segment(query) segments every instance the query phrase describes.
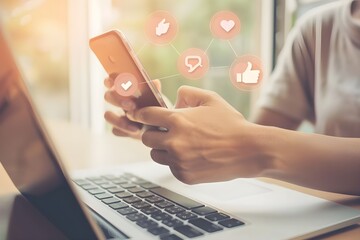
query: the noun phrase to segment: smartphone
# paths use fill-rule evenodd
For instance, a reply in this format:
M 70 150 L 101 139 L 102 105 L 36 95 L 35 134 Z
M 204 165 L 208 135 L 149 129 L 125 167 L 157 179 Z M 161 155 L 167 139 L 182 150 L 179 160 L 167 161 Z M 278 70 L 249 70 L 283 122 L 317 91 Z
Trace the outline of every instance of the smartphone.
M 161 94 L 148 76 L 144 68 L 141 64 L 130 44 L 127 40 L 123 33 L 117 30 L 113 30 L 90 39 L 90 47 L 110 77 L 115 78 L 121 74 L 132 74 L 129 76 L 134 76 L 137 87 L 136 93 L 128 97 L 134 100 L 138 109 L 148 106 L 152 106 L 167 107 L 163 99 Z

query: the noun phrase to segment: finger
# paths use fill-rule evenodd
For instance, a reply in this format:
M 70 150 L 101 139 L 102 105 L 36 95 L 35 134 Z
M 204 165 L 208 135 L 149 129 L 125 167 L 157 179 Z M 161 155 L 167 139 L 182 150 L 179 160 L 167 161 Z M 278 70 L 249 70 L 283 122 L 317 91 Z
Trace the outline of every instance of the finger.
M 167 148 L 166 144 L 165 144 L 168 135 L 167 132 L 164 132 L 156 130 L 146 130 L 142 135 L 142 141 L 144 144 L 145 145 L 151 148 L 161 150 L 166 150 Z
M 112 112 L 109 111 L 105 113 L 104 117 L 108 122 L 116 127 L 116 128 L 121 129 L 126 132 L 136 132 L 141 130 L 142 126 L 139 124 L 131 121 L 125 116 L 119 116 Z
M 187 86 L 181 86 L 178 90 L 177 102 L 176 103 L 175 107 L 177 108 L 196 107 L 198 106 L 205 105 L 210 101 L 212 100 L 215 93 L 211 91 L 201 89 L 193 87 Z
M 153 83 L 159 92 L 161 92 L 162 89 L 161 88 L 162 86 L 160 80 L 156 79 L 151 81 L 153 82 Z
M 121 129 L 119 129 L 115 127 L 113 127 L 112 132 L 114 135 L 121 137 L 129 137 L 129 133 L 124 131 Z
M 145 107 L 140 109 L 136 109 L 133 111 L 128 113 L 127 115 L 129 119 L 133 121 L 142 123 L 146 125 L 154 126 L 163 127 L 170 129 L 171 124 L 169 121 L 169 117 L 173 112 L 170 110 L 165 108 L 159 107 Z
M 121 129 L 119 129 L 115 127 L 113 127 L 112 131 L 115 136 L 124 137 L 129 137 L 140 140 L 141 138 L 141 133 L 140 131 L 136 132 L 126 132 Z
M 114 91 L 112 90 L 105 92 L 104 99 L 109 103 L 118 107 L 120 107 L 124 110 L 127 111 L 131 111 L 135 109 L 136 107 L 136 105 L 134 101 L 130 98 L 121 96 Z
M 247 67 L 245 71 L 246 72 L 248 72 L 252 70 L 252 63 L 251 62 L 247 62 Z
M 104 82 L 105 86 L 109 88 L 113 87 L 115 80 L 118 75 L 117 73 L 113 73 L 109 75 L 108 78 L 106 78 Z
M 150 153 L 152 159 L 156 162 L 162 165 L 168 165 L 172 162 L 170 162 L 169 154 L 165 151 L 164 150 L 152 149 Z
M 186 184 L 191 184 L 190 175 L 190 173 L 184 172 L 180 170 L 177 167 L 170 165 L 169 164 L 170 170 L 174 176 L 176 178 L 180 181 Z
M 109 88 L 109 89 L 113 87 L 114 83 L 114 80 L 111 78 L 105 78 L 104 83 L 105 87 Z

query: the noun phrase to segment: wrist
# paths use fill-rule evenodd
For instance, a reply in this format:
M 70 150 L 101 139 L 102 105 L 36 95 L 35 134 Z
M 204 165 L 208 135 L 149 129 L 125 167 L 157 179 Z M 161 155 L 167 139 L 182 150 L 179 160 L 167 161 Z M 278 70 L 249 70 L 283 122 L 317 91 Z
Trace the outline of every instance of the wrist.
M 282 142 L 282 138 L 281 129 L 274 127 L 264 126 L 247 122 L 245 126 L 240 130 L 241 138 L 240 142 L 241 146 L 238 146 L 240 150 L 240 158 L 243 158 L 238 162 L 243 162 L 244 158 L 244 152 L 247 152 L 247 157 L 253 164 L 252 171 L 253 175 L 248 177 L 269 177 L 273 175 L 278 171 L 279 167 L 279 162 L 281 151 L 279 150 L 279 146 L 283 146 Z

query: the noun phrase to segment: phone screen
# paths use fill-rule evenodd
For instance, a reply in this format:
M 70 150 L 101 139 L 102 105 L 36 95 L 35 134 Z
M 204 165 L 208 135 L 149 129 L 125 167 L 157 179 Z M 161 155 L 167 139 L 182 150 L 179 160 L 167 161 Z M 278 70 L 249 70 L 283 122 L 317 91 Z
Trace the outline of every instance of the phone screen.
M 138 108 L 149 106 L 156 106 L 167 107 L 161 95 L 148 77 L 147 73 L 140 63 L 131 47 L 120 31 L 111 31 L 90 39 L 90 47 L 95 54 L 110 77 L 114 78 L 123 77 L 124 81 L 117 87 L 126 95 L 126 91 L 130 91 L 131 87 L 135 87 L 133 94 L 129 95 L 128 97 L 134 100 Z

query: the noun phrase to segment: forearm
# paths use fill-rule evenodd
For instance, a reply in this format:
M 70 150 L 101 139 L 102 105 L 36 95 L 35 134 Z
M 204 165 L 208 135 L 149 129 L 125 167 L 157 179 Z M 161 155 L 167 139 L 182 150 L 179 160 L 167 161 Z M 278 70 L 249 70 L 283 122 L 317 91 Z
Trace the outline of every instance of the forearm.
M 267 154 L 268 159 L 271 163 L 269 168 L 262 172 L 261 176 L 269 177 L 320 190 L 351 194 L 360 195 L 360 139 L 333 137 L 315 134 L 308 134 L 271 127 L 260 127 L 263 135 L 264 135 L 260 145 Z

